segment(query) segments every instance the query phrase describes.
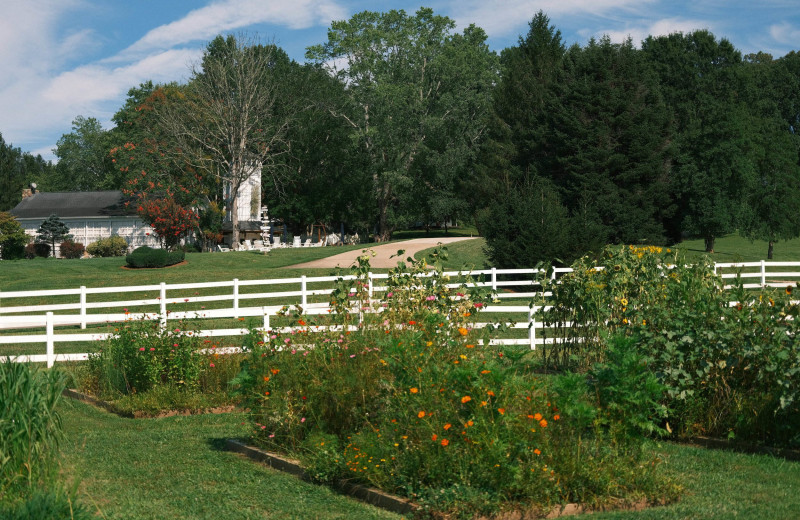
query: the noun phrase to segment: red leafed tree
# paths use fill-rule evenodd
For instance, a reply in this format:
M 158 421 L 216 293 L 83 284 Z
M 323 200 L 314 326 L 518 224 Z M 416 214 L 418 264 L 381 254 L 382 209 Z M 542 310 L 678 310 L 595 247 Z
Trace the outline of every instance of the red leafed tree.
M 179 244 L 181 239 L 191 233 L 198 226 L 198 215 L 191 209 L 187 209 L 176 202 L 174 197 L 170 192 L 162 196 L 148 196 L 140 198 L 138 209 L 138 213 L 143 220 L 152 227 L 154 233 L 163 243 L 164 247 L 171 250 L 176 248 Z

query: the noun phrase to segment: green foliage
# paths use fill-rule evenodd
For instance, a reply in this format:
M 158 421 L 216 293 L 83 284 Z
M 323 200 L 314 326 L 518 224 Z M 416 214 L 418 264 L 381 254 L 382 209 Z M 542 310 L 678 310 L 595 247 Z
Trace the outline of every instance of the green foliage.
M 0 212 L 0 258 L 7 260 L 18 259 L 24 257 L 24 249 L 29 239 L 21 226 L 11 214 L 6 212 Z
M 113 235 L 107 238 L 102 238 L 90 244 L 87 248 L 88 253 L 96 257 L 109 257 L 126 256 L 128 249 L 128 245 L 125 239 L 117 235 Z
M 148 246 L 141 246 L 130 253 L 126 255 L 126 266 L 134 268 L 160 268 L 176 264 L 182 262 L 185 257 L 185 252 L 181 250 L 173 251 L 168 251 L 165 249 L 155 249 Z
M 50 244 L 44 243 L 29 243 L 24 248 L 24 256 L 28 259 L 32 259 L 38 257 L 42 257 L 46 258 L 50 256 L 51 250 Z
M 591 392 L 585 380 L 570 397 L 579 397 L 591 418 L 588 422 L 561 411 L 578 402 L 561 397 L 548 380 L 531 376 L 516 349 L 477 348 L 479 339 L 488 345 L 492 328 L 472 329 L 469 324 L 472 314 L 479 312 L 488 297 L 482 288 L 459 285 L 436 270 L 428 272 L 426 263 L 439 263 L 436 258 L 391 270 L 383 298 L 370 300 L 369 280 L 363 275 L 369 268 L 368 253 L 351 269 L 357 280 L 343 280 L 332 296 L 336 323 L 350 327 L 330 329 L 297 312 L 293 317 L 299 332 L 253 331 L 246 345 L 249 356 L 237 381 L 250 414 L 254 440 L 268 448 L 291 453 L 305 462 L 320 481 L 345 477 L 414 498 L 430 512 L 464 517 L 497 512 L 501 504 L 518 503 L 544 508 L 562 501 L 607 503 L 610 489 L 625 501 L 638 494 L 659 495 L 663 489 L 655 474 L 656 465 L 642 455 L 640 430 L 646 429 L 643 417 L 651 413 L 652 387 L 636 361 L 614 369 L 605 367 L 596 392 Z M 619 410 L 633 403 L 644 407 L 636 417 L 626 417 Z M 609 381 L 604 370 L 623 376 L 619 381 Z M 602 412 L 598 394 L 614 411 Z M 368 309 L 380 309 L 381 313 L 363 313 Z
M 111 132 L 103 129 L 100 121 L 92 117 L 87 118 L 79 115 L 72 122 L 72 132 L 63 135 L 58 141 L 54 153 L 59 158 L 52 174 L 45 179 L 40 188 L 49 191 L 89 191 L 118 189 L 122 186 L 124 175 L 113 163 L 108 151 L 112 148 Z
M 55 255 L 56 243 L 66 240 L 71 240 L 72 236 L 69 232 L 69 227 L 55 214 L 51 214 L 48 218 L 44 220 L 37 230 L 36 241 L 40 243 L 50 244 L 50 251 Z
M 74 242 L 73 240 L 68 240 L 61 243 L 59 247 L 60 255 L 64 258 L 68 259 L 72 259 L 81 258 L 85 250 L 84 244 Z
M 11 143 L 6 143 L 0 133 L 0 212 L 8 211 L 18 204 L 22 199 L 22 190 L 32 181 L 40 182 L 52 172 L 53 166 L 51 162 L 45 160 L 39 155 L 34 156 L 28 152 L 24 152 L 19 148 L 14 148 Z
M 192 330 L 186 330 L 186 323 L 180 322 L 175 328 L 163 329 L 157 320 L 127 321 L 117 329 L 112 337 L 98 345 L 98 350 L 90 354 L 88 362 L 89 374 L 86 384 L 89 390 L 99 396 L 114 399 L 127 394 L 147 392 L 157 385 L 167 384 L 195 390 L 200 386 L 201 376 L 205 371 L 215 368 L 215 362 L 199 351 L 207 344 Z
M 360 156 L 365 176 L 361 182 L 370 183 L 375 203 L 371 212 L 381 240 L 388 240 L 395 229 L 414 221 L 456 216 L 463 208 L 458 195 L 462 178 L 467 177 L 485 126 L 485 117 L 489 111 L 492 85 L 496 80 L 497 60 L 486 44 L 486 33 L 473 25 L 459 34 L 452 33 L 455 23 L 449 18 L 436 15 L 431 8 L 421 8 L 413 15 L 395 9 L 385 13 L 366 11 L 353 15 L 350 19 L 332 22 L 326 43 L 309 47 L 305 57 L 325 67 L 345 86 L 345 99 L 341 106 L 332 108 L 350 129 L 352 152 Z M 347 67 L 335 68 L 334 63 L 347 62 Z
M 793 287 L 782 289 L 744 290 L 739 280 L 729 292 L 707 259 L 686 265 L 656 247 L 607 248 L 598 262 L 602 268 L 586 257 L 573 264 L 574 270 L 549 286 L 553 297 L 546 300 L 551 309 L 542 315 L 545 322 L 555 326 L 554 343 L 543 352 L 546 365 L 589 372 L 596 361 L 615 367 L 594 373 L 597 380 L 621 380 L 639 377 L 638 387 L 649 393 L 652 385 L 639 370 L 643 362 L 664 388 L 660 403 L 669 407 L 668 427 L 682 434 L 723 436 L 793 446 L 800 444 L 796 431 L 800 420 L 800 380 L 800 353 L 797 344 L 799 306 L 792 302 Z M 634 354 L 620 336 L 629 337 L 639 351 Z M 648 425 L 646 419 L 631 414 L 632 424 Z M 646 395 L 631 398 L 644 404 Z M 649 404 L 637 410 L 654 410 Z M 609 347 L 608 334 L 615 338 Z
M 62 520 L 88 520 L 95 518 L 86 507 L 76 501 L 76 492 L 68 493 L 59 488 L 53 490 L 36 490 L 26 500 L 6 506 L 0 504 L 0 516 L 7 520 L 39 520 L 43 519 Z
M 39 370 L 32 365 L 23 363 L 14 363 L 4 359 L 0 364 L 0 456 L 0 502 L 26 494 L 43 482 L 49 482 L 54 466 L 54 455 L 62 436 L 61 419 L 56 409 L 65 385 L 64 375 L 55 370 Z

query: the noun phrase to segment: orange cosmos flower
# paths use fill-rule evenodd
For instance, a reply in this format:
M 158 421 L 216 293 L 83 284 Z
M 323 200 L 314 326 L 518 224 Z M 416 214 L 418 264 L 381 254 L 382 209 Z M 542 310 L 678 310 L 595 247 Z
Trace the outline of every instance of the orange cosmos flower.
M 450 429 L 452 425 L 449 423 L 448 423 L 443 426 L 443 427 L 445 430 L 449 430 Z
M 470 401 L 471 401 L 471 397 L 467 395 L 468 396 L 463 396 L 461 399 L 462 404 L 464 404 Z
M 481 374 L 485 374 L 483 375 L 490 373 L 490 371 L 488 370 L 483 370 L 482 369 Z
M 475 347 L 475 345 L 473 344 L 468 344 L 467 343 L 466 348 L 470 348 L 470 349 Z
M 503 408 L 497 408 L 498 412 L 502 415 L 504 415 L 505 411 L 505 409 Z
M 469 331 L 465 328 L 461 327 L 458 330 L 458 332 L 461 334 L 459 335 L 465 336 L 467 335 Z
M 448 439 L 444 439 L 441 441 L 441 445 L 444 447 L 445 447 L 449 445 L 449 441 Z
M 468 420 L 466 424 L 467 427 L 470 427 L 474 425 L 474 422 L 472 420 Z
M 544 419 L 542 419 L 539 423 L 542 428 L 545 428 L 547 425 L 548 424 L 546 420 Z
M 275 375 L 281 370 L 273 368 L 272 370 L 271 368 L 271 372 L 274 376 Z
M 414 387 L 413 386 L 410 390 L 411 393 L 414 394 L 418 393 L 418 388 Z
M 433 434 L 432 436 L 432 440 L 435 442 L 436 441 L 438 437 L 437 434 Z
M 558 415 L 554 415 L 553 420 L 557 420 L 556 421 L 560 419 L 560 415 L 556 414 Z
M 542 420 L 542 415 L 540 413 L 536 413 L 535 415 L 534 413 L 533 419 L 538 421 Z
M 418 418 L 424 418 L 425 414 L 425 411 L 421 411 L 417 414 Z
M 486 393 L 490 396 L 494 397 L 495 395 L 496 394 L 492 391 L 490 390 Z
M 541 452 L 538 448 L 534 450 L 534 452 L 536 455 L 540 455 L 541 453 Z

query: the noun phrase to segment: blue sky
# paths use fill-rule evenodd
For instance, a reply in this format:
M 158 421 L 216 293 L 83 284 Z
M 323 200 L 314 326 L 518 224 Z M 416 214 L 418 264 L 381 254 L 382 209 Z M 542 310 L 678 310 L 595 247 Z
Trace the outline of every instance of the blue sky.
M 78 115 L 97 118 L 109 129 L 111 116 L 123 105 L 128 88 L 147 80 L 161 82 L 186 80 L 190 64 L 197 61 L 205 44 L 217 34 L 246 32 L 277 43 L 293 58 L 301 62 L 307 46 L 325 41 L 330 21 L 348 18 L 357 11 L 401 9 L 414 13 L 422 4 L 454 19 L 460 30 L 473 22 L 488 33 L 490 46 L 497 51 L 514 44 L 527 29 L 527 24 L 536 12 L 542 9 L 561 32 L 567 44 L 585 44 L 589 38 L 607 34 L 616 42 L 630 36 L 636 44 L 649 34 L 660 35 L 703 28 L 728 39 L 743 53 L 766 51 L 777 57 L 800 48 L 800 0 L 433 0 L 425 2 L 342 0 L 131 0 L 126 2 L 107 0 L 0 0 L 0 132 L 7 143 L 52 160 L 52 150 L 60 136 L 71 131 L 71 121 Z

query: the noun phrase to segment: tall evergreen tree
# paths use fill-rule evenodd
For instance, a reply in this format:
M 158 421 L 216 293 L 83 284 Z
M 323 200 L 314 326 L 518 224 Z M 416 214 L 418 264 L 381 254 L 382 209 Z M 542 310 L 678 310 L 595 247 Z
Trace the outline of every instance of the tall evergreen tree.
M 676 132 L 675 144 L 676 152 L 671 169 L 672 192 L 679 207 L 671 227 L 672 238 L 678 241 L 683 231 L 704 238 L 706 251 L 712 252 L 716 238 L 733 231 L 740 222 L 739 217 L 744 214 L 747 181 L 751 171 L 748 160 L 740 152 L 748 147 L 748 111 L 743 94 L 743 85 L 738 71 L 742 61 L 741 55 L 727 39 L 718 40 L 708 31 L 702 30 L 686 34 L 676 33 L 667 36 L 649 37 L 643 42 L 642 50 L 660 80 L 662 92 L 674 115 Z

